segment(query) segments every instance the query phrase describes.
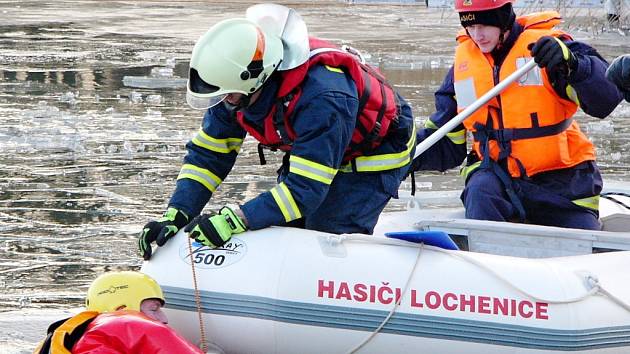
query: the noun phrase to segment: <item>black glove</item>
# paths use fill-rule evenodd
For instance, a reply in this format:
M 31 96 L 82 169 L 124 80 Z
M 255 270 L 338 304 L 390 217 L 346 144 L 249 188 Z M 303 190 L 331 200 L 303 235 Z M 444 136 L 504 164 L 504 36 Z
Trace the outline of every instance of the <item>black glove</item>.
M 220 209 L 219 214 L 205 214 L 195 217 L 186 227 L 184 231 L 189 233 L 189 237 L 206 246 L 213 248 L 221 247 L 230 240 L 233 234 L 242 233 L 248 229 L 242 219 L 229 207 L 224 207 Z
M 188 216 L 180 210 L 169 207 L 161 219 L 155 221 L 151 221 L 144 226 L 139 238 L 138 243 L 140 254 L 143 256 L 144 260 L 150 260 L 152 253 L 152 249 L 151 245 L 154 241 L 158 246 L 162 246 L 183 227 L 188 223 Z
M 614 60 L 606 71 L 606 75 L 609 80 L 614 83 L 625 96 L 626 101 L 630 102 L 630 55 L 624 55 L 619 57 Z
M 535 43 L 533 43 L 528 46 L 535 61 L 540 68 L 547 68 L 547 70 L 558 70 L 567 75 L 573 70 L 577 69 L 577 60 L 571 50 L 566 46 L 562 40 L 556 37 L 548 36 L 543 36 Z

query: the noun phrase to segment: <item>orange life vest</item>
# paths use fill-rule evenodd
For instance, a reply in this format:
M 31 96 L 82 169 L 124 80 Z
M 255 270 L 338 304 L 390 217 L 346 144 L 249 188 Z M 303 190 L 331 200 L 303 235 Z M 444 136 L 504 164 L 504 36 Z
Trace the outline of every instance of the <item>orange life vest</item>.
M 488 150 L 491 158 L 496 161 L 507 158 L 508 168 L 511 176 L 518 177 L 525 173 L 529 176 L 546 171 L 572 167 L 584 161 L 596 159 L 593 145 L 581 131 L 577 122 L 572 119 L 578 106 L 575 102 L 562 98 L 554 90 L 545 71 L 536 67 L 523 77 L 513 83 L 499 95 L 480 108 L 463 122 L 467 130 L 472 131 L 474 139 L 473 149 L 481 159 Z M 464 32 L 459 32 L 454 67 L 454 83 L 458 108 L 460 112 L 532 58 L 527 46 L 544 36 L 553 36 L 563 38 L 571 38 L 564 32 L 552 28 L 561 21 L 558 12 L 550 11 L 519 17 L 516 21 L 525 28 L 496 73 L 491 55 L 482 53 L 471 38 Z
M 34 354 L 71 354 L 72 347 L 76 342 L 82 336 L 90 322 L 94 320 L 100 313 L 96 311 L 84 311 L 74 316 L 54 323 L 48 328 L 46 339 L 38 345 L 38 347 L 34 350 Z
M 361 62 L 355 54 L 342 50 L 323 40 L 310 37 L 309 42 L 311 55 L 307 62 L 293 69 L 281 72 L 282 77 L 275 104 L 264 120 L 262 130 L 248 123 L 241 112 L 237 112 L 237 120 L 244 129 L 264 146 L 285 151 L 291 150 L 291 144 L 297 138 L 291 123 L 291 117 L 302 92 L 301 86 L 306 77 L 308 70 L 315 65 L 325 65 L 335 68 L 339 68 L 351 76 L 357 88 L 359 101 L 359 112 L 355 128 L 349 145 L 345 151 L 343 161 L 347 162 L 354 158 L 378 147 L 387 133 L 392 123 L 396 121 L 399 113 L 398 100 L 392 87 L 388 84 L 383 76 L 370 66 Z

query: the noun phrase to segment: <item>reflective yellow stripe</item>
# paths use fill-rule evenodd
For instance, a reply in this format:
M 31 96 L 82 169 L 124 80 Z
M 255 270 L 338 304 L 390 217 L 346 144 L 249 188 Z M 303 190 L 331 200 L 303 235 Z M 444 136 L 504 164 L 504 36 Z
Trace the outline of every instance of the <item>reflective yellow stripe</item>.
M 337 172 L 337 170 L 333 168 L 324 165 L 296 156 L 290 155 L 290 167 L 289 172 L 324 183 L 330 185 L 333 179 Z
M 460 176 L 464 177 L 466 179 L 470 173 L 474 171 L 476 169 L 481 165 L 482 161 L 478 161 L 468 166 L 463 167 L 460 171 Z
M 324 66 L 330 71 L 339 73 L 343 73 L 343 71 L 339 68 L 333 67 L 326 65 Z
M 447 137 L 455 144 L 465 144 L 466 142 L 466 131 L 467 130 L 463 129 L 458 131 L 453 131 L 449 133 L 447 133 Z
M 282 181 L 280 184 L 270 190 L 271 193 L 274 199 L 281 211 L 284 217 L 286 222 L 298 219 L 302 217 L 301 213 L 290 191 Z
M 194 180 L 200 183 L 212 192 L 215 192 L 216 189 L 222 181 L 220 178 L 208 170 L 189 164 L 184 164 L 181 169 L 179 174 L 177 180 L 186 178 Z
M 562 40 L 556 37 L 552 37 L 555 38 L 553 39 L 557 41 L 561 48 L 563 53 L 563 58 L 566 60 L 568 60 L 570 55 L 569 50 Z
M 600 196 L 598 195 L 596 196 L 588 197 L 586 198 L 578 199 L 571 201 L 575 204 L 585 208 L 591 209 L 596 211 L 599 210 L 599 204 Z
M 447 133 L 447 137 L 455 144 L 465 144 L 466 142 L 466 131 L 467 130 L 464 129 L 457 131 L 452 131 L 449 133 Z M 436 130 L 440 128 L 433 122 L 429 119 L 427 119 L 424 124 L 424 127 L 430 129 L 434 129 Z
M 345 165 L 340 166 L 339 172 L 348 173 L 354 172 L 352 170 L 352 165 L 353 164 L 349 163 Z
M 201 129 L 200 129 L 197 135 L 193 138 L 192 143 L 203 148 L 220 153 L 229 153 L 232 151 L 239 152 L 243 139 L 235 138 L 230 138 L 220 139 L 214 138 L 208 135 Z
M 434 129 L 436 130 L 440 128 L 433 122 L 429 119 L 427 119 L 424 124 L 424 127 L 430 129 Z
M 575 90 L 571 85 L 567 85 L 566 89 L 566 93 L 570 100 L 571 100 L 574 102 L 579 106 L 580 106 L 580 102 L 576 91 Z
M 414 124 L 410 139 L 407 143 L 407 148 L 403 152 L 368 156 L 360 156 L 355 159 L 356 169 L 359 172 L 372 172 L 389 170 L 401 167 L 410 162 L 411 158 L 411 151 L 415 145 L 416 139 L 416 129 Z M 348 171 L 348 165 L 342 167 L 341 171 L 345 172 Z

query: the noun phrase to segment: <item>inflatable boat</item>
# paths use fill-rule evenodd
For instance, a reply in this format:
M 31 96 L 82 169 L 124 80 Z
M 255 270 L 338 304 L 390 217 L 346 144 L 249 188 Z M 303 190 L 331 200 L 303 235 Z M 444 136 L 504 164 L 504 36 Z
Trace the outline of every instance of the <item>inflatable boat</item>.
M 142 271 L 154 277 L 164 288 L 169 323 L 192 342 L 210 344 L 219 352 L 230 353 L 483 353 L 630 353 L 630 253 L 624 251 L 552 258 L 532 259 L 456 250 L 447 233 L 416 231 L 389 234 L 404 241 L 379 234 L 371 236 L 354 234 L 336 235 L 293 228 L 271 227 L 238 235 L 222 248 L 213 250 L 189 240 L 184 233 L 179 233 L 142 266 Z M 392 223 L 392 231 L 407 231 Z
M 516 223 L 498 222 L 466 219 L 459 198 L 461 191 L 419 192 L 414 199 L 407 197 L 411 202 L 406 211 L 382 214 L 374 233 L 378 235 L 399 230 L 443 231 L 449 234 L 461 249 L 476 252 L 531 258 L 539 258 L 578 255 L 596 253 L 614 250 L 630 250 L 630 188 L 625 184 L 607 182 L 608 187 L 602 195 L 599 205 L 602 231 L 584 230 Z

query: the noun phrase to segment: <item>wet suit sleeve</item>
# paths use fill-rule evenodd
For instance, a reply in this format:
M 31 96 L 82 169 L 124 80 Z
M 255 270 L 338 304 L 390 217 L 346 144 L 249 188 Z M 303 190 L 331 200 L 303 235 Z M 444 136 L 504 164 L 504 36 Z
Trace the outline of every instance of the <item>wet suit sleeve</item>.
M 345 149 L 349 143 L 355 124 L 358 105 L 355 86 L 343 73 L 325 72 L 321 69 L 310 75 L 317 75 L 324 89 L 317 89 L 318 83 L 314 83 L 315 88 L 311 89 L 305 85 L 303 95 L 297 105 L 293 126 L 297 137 L 293 145 L 289 162 L 289 170 L 280 183 L 270 190 L 245 203 L 241 208 L 245 215 L 251 229 L 258 229 L 274 225 L 281 225 L 302 217 L 306 217 L 319 206 L 326 196 L 330 185 L 341 164 Z
M 190 217 L 198 215 L 209 200 L 212 194 L 232 169 L 246 133 L 238 124 L 236 119 L 220 104 L 206 111 L 204 116 L 202 126 L 195 137 L 186 146 L 187 152 L 176 183 L 176 188 L 169 202 L 169 206 L 182 210 Z
M 433 170 L 444 171 L 459 166 L 466 156 L 466 131 L 462 123 L 419 156 L 413 162 L 413 171 L 424 170 Z M 436 110 L 425 123 L 423 129 L 419 129 L 417 133 L 417 142 L 419 143 L 423 141 L 451 119 L 457 115 L 457 103 L 455 99 L 454 78 L 454 72 L 453 67 L 451 67 L 439 89 L 435 93 L 435 104 Z
M 189 354 L 199 354 L 203 352 L 180 336 L 172 329 L 166 325 L 149 319 L 139 313 L 120 313 L 132 311 L 120 311 L 99 316 L 89 325 L 85 333 L 72 348 L 72 354 L 116 354 L 133 353 L 156 354 L 170 354 L 174 353 Z
M 567 46 L 572 52 L 577 60 L 577 64 L 576 69 L 572 71 L 568 77 L 554 73 L 549 73 L 550 79 L 557 94 L 561 97 L 572 100 L 579 104 L 580 108 L 588 115 L 599 118 L 604 118 L 611 113 L 623 98 L 621 94 L 612 82 L 606 79 L 605 74 L 608 64 L 595 49 L 584 43 L 576 41 L 564 41 Z

